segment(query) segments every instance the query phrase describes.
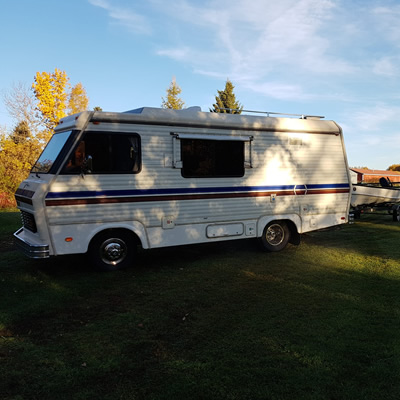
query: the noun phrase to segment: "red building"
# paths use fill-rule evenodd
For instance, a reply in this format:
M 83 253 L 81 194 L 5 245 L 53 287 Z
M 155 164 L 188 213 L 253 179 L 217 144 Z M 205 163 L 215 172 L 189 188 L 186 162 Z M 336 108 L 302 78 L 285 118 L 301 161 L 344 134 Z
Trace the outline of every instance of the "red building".
M 361 169 L 355 168 L 351 168 L 349 169 L 357 174 L 357 183 L 379 183 L 380 177 L 389 178 L 390 182 L 395 183 L 400 182 L 400 172 L 396 171 L 378 170 Z

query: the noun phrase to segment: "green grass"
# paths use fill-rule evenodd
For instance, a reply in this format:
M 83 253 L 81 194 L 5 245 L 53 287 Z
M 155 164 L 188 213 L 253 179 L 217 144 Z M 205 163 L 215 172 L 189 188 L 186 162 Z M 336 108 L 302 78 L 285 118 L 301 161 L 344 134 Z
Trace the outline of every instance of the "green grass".
M 96 273 L 91 270 L 84 257 L 72 256 L 39 261 L 29 260 L 10 247 L 2 248 L 0 266 L 0 399 L 133 399 L 137 400 L 186 399 L 399 399 L 400 392 L 400 224 L 391 222 L 390 216 L 364 216 L 356 224 L 304 235 L 300 247 L 291 246 L 281 253 L 263 253 L 254 241 L 238 241 L 139 252 L 136 267 L 116 273 Z M 10 234 L 20 226 L 18 213 L 0 213 L 0 242 L 9 243 Z

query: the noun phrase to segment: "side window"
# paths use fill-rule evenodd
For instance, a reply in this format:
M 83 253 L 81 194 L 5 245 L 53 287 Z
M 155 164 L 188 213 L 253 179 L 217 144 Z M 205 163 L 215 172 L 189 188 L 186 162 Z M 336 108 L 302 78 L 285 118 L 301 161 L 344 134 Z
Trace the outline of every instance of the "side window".
M 240 177 L 244 176 L 244 141 L 236 141 L 193 139 L 181 139 L 182 176 L 186 178 L 199 178 L 222 177 Z
M 62 174 L 71 174 L 90 173 L 94 174 L 105 173 L 140 173 L 141 165 L 140 136 L 136 134 L 108 133 L 94 132 L 87 132 L 74 150 L 64 166 L 62 170 Z

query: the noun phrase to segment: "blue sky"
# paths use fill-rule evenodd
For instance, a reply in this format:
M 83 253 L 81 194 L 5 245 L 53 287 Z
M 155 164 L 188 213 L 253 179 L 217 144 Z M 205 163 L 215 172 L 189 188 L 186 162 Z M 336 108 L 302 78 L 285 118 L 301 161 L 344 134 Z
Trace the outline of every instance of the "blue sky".
M 183 90 L 181 96 L 187 106 L 199 105 L 205 112 L 213 105 L 218 90 L 223 90 L 227 77 L 234 83 L 236 97 L 246 109 L 265 111 L 321 115 L 342 125 L 350 165 L 384 169 L 400 160 L 400 0 L 254 0 L 247 2 L 240 0 L 139 0 L 36 0 L 0 0 L 0 56 L 0 91 L 9 90 L 13 84 L 23 82 L 30 86 L 37 71 L 52 71 L 56 68 L 66 71 L 72 85 L 82 81 L 90 100 L 90 107 L 100 106 L 106 111 L 123 111 L 144 106 L 159 107 L 173 76 Z M 0 125 L 11 128 L 14 122 L 9 118 L 2 102 L 0 102 Z

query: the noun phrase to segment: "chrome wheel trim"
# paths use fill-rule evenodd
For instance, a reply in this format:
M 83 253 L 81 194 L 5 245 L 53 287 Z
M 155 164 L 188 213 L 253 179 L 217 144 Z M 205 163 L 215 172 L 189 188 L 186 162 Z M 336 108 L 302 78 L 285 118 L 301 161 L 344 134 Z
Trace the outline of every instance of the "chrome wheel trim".
M 100 247 L 100 253 L 101 259 L 104 263 L 112 265 L 116 265 L 122 262 L 125 258 L 127 256 L 128 250 L 127 244 L 122 240 L 118 238 L 110 238 L 102 243 Z
M 277 246 L 281 244 L 284 240 L 285 238 L 285 234 L 284 230 L 280 224 L 271 224 L 267 229 L 265 235 L 266 239 L 269 244 L 273 246 Z

